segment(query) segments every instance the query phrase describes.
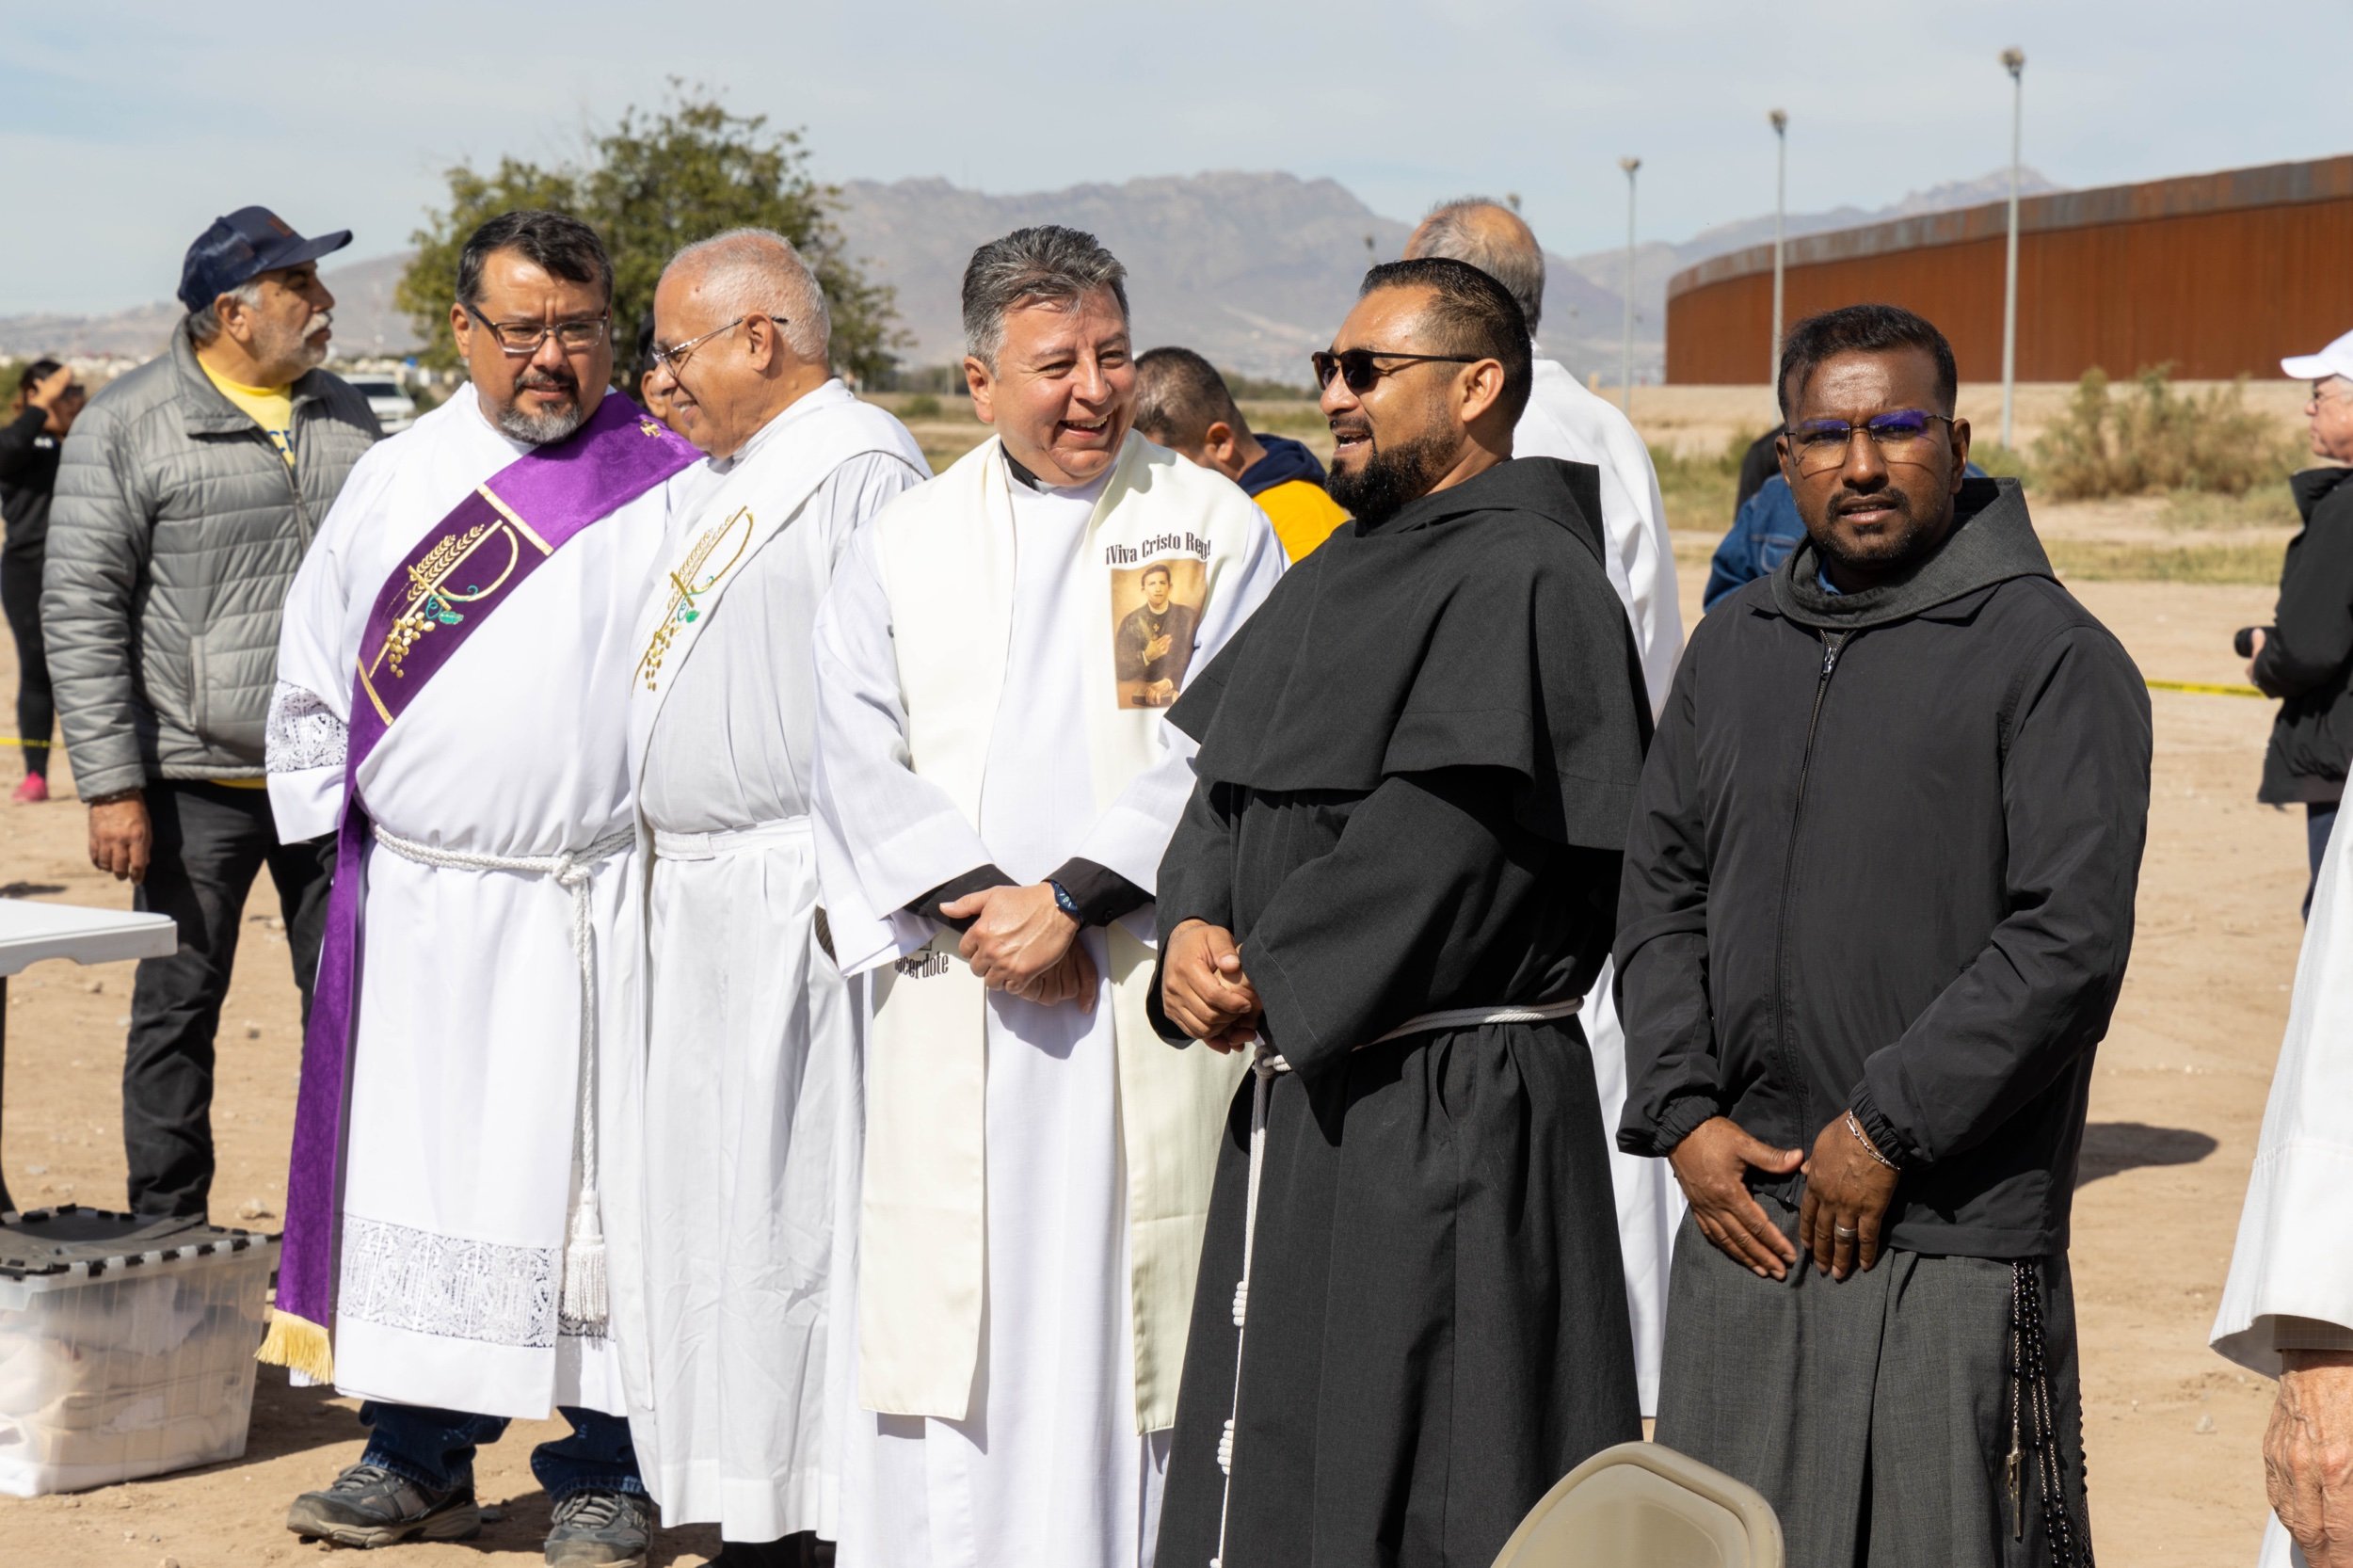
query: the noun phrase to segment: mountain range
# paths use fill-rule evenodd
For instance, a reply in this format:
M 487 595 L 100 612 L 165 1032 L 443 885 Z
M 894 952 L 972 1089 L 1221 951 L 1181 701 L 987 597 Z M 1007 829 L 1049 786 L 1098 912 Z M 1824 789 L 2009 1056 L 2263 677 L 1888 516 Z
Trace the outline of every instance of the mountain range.
M 1127 263 L 1139 344 L 1184 343 L 1235 372 L 1305 384 L 1305 355 L 1326 342 L 1369 260 L 1396 258 L 1412 224 L 1376 214 L 1337 182 L 1273 172 L 1209 172 L 1013 195 L 975 192 L 935 178 L 841 185 L 839 221 L 850 251 L 896 292 L 900 315 L 914 342 L 903 357 L 911 365 L 950 362 L 960 355 L 959 284 L 965 262 L 977 244 L 1026 223 L 1063 222 L 1091 231 Z M 1578 373 L 1616 374 L 1626 265 L 1623 248 L 1566 258 L 1549 254 L 1542 336 L 1546 348 Z M 146 356 L 159 351 L 181 311 L 161 301 L 108 314 L 0 314 L 0 354 L 70 353 Z M 1651 241 L 1635 249 L 1636 374 L 1656 376 L 1662 362 L 1665 282 L 1682 266 L 1771 237 L 1770 215 L 1717 226 L 1679 244 Z M 336 344 L 344 356 L 405 353 L 415 345 L 409 324 L 392 308 L 392 290 L 408 258 L 392 254 L 328 269 L 324 278 L 337 297 Z M 1934 187 L 1876 211 L 1849 206 L 1786 217 L 1790 236 L 1998 200 L 2008 191 L 2007 172 Z M 2029 172 L 2022 184 L 2028 195 L 2060 188 Z

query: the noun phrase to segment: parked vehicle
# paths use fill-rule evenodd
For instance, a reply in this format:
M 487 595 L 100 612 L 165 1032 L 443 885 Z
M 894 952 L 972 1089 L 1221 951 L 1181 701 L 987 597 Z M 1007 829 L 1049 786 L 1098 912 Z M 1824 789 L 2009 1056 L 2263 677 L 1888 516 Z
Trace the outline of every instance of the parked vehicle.
M 390 435 L 407 428 L 418 416 L 417 405 L 397 379 L 390 376 L 362 374 L 346 376 L 349 385 L 366 398 L 384 433 Z

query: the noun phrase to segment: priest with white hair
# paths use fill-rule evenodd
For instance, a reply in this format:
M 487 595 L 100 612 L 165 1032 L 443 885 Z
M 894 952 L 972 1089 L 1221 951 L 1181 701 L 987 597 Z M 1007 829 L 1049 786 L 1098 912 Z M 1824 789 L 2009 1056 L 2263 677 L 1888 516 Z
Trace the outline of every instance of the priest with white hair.
M 2274 1512 L 2261 1553 L 2261 1568 L 2353 1568 L 2353 1210 L 2345 1197 L 2353 1171 L 2353 848 L 2336 835 L 2319 867 L 2285 1033 L 2279 1055 L 2228 1277 L 2211 1336 L 2213 1348 L 2231 1361 L 2280 1382 L 2264 1448 L 2268 1496 Z
M 1052 226 L 1020 230 L 977 249 L 963 280 L 964 373 L 992 440 L 877 515 L 851 542 L 817 623 L 819 857 L 833 947 L 845 971 L 873 977 L 855 1293 L 856 1350 L 839 1550 L 843 1568 L 1140 1568 L 1150 1560 L 1215 1153 L 1240 1063 L 1160 1044 L 1147 1018 L 1158 866 L 1193 786 L 1192 745 L 1164 714 L 1274 584 L 1284 557 L 1266 516 L 1228 479 L 1150 444 L 1130 429 L 1136 388 L 1123 267 L 1092 236 Z M 1139 607 L 1165 595 L 1140 675 L 1122 658 L 1120 629 Z
M 1584 387 L 1565 367 L 1536 346 L 1530 398 L 1513 433 L 1513 457 L 1552 457 L 1593 465 L 1599 471 L 1606 571 L 1630 619 L 1654 717 L 1662 711 L 1684 641 L 1673 553 L 1658 481 L 1647 448 L 1621 409 Z M 1665 1160 L 1625 1154 L 1612 1146 L 1610 1160 L 1642 1411 L 1655 1415 L 1662 1355 L 1668 1264 L 1685 1206 Z M 1470 198 L 1441 203 L 1424 218 L 1405 246 L 1405 258 L 1440 257 L 1465 262 L 1497 280 L 1522 308 L 1532 339 L 1539 327 L 1545 277 L 1544 250 L 1518 214 L 1488 200 Z M 1625 1034 L 1614 1005 L 1614 967 L 1605 966 L 1583 1012 L 1607 1127 L 1616 1128 L 1626 1095 Z
M 726 1565 L 800 1560 L 786 1536 L 836 1533 L 840 1411 L 827 1406 L 840 1325 L 831 1315 L 837 1165 L 855 1146 L 856 1027 L 852 992 L 825 952 L 810 822 L 816 696 L 810 629 L 838 561 L 858 525 L 930 473 L 920 448 L 896 418 L 856 398 L 830 369 L 828 302 L 791 242 L 768 230 L 736 230 L 686 248 L 669 262 L 655 292 L 649 386 L 679 431 L 708 456 L 696 503 L 671 530 L 634 634 L 629 736 L 647 892 L 648 1031 L 645 1064 L 643 1238 L 643 1321 L 623 1321 L 632 1430 L 646 1481 L 669 1525 L 719 1524 Z

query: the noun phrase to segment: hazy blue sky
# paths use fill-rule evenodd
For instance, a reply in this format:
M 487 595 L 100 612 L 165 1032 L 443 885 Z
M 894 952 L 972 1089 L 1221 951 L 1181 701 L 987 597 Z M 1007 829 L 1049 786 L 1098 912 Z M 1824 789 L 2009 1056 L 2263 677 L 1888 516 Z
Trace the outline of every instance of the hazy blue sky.
M 2334 70 L 2353 55 L 2353 7 L 2341 0 L 2262 0 L 2221 7 L 2181 0 L 1762 5 L 1653 0 L 1611 6 L 1438 0 L 1037 8 L 871 0 L 822 8 L 803 0 L 583 0 L 525 9 L 474 2 L 205 8 L 75 1 L 0 13 L 0 312 L 107 310 L 170 294 L 185 245 L 217 212 L 261 200 L 303 230 L 355 229 L 354 259 L 398 250 L 454 161 L 563 157 L 627 104 L 658 101 L 671 74 L 720 88 L 733 106 L 807 127 L 819 173 L 832 179 L 931 175 L 1002 192 L 1216 168 L 1282 169 L 1339 179 L 1381 213 L 1406 218 L 1448 194 L 1516 190 L 1545 244 L 1569 254 L 1623 242 L 1625 152 L 1642 156 L 1641 232 L 1666 240 L 1771 208 L 1770 106 L 1789 110 L 1791 208 L 1877 204 L 2007 162 L 2009 95 L 1995 55 L 2010 42 L 2027 50 L 2026 160 L 2055 181 L 2079 187 L 2346 152 L 2353 142 Z

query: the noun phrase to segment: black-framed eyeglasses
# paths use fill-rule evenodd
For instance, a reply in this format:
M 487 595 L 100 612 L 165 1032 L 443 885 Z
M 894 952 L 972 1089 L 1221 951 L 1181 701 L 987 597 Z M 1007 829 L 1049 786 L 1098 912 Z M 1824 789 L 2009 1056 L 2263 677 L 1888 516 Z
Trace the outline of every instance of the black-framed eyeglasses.
M 503 352 L 511 357 L 527 357 L 536 354 L 549 336 L 553 336 L 564 352 L 574 353 L 592 349 L 604 340 L 609 327 L 609 316 L 562 321 L 552 324 L 534 322 L 495 323 L 471 303 L 461 302 L 463 309 L 492 334 Z
M 1926 466 L 1938 445 L 1934 427 L 1939 421 L 1950 426 L 1951 417 L 1915 409 L 1899 409 L 1878 414 L 1860 424 L 1838 420 L 1805 421 L 1793 425 L 1786 436 L 1801 474 L 1816 474 L 1844 466 L 1852 440 L 1859 432 L 1870 439 L 1884 462 Z
M 1318 389 L 1327 388 L 1337 373 L 1351 392 L 1361 394 L 1371 390 L 1382 377 L 1407 364 L 1433 362 L 1457 363 L 1477 363 L 1483 356 L 1414 354 L 1356 347 L 1339 351 L 1315 351 L 1310 357 Z M 1393 367 L 1381 364 L 1382 360 L 1398 361 Z

